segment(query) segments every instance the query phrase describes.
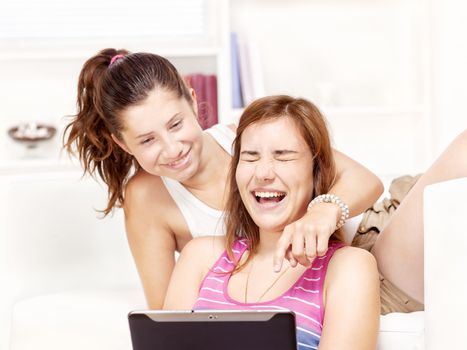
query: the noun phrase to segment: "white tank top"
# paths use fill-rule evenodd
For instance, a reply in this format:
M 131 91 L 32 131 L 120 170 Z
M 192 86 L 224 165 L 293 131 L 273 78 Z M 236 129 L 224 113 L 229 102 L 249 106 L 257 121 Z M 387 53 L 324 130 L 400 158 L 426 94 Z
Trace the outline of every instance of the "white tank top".
M 165 177 L 161 178 L 167 190 L 180 210 L 193 237 L 212 235 L 224 235 L 225 231 L 223 211 L 212 208 L 200 200 L 185 188 L 182 184 L 175 180 Z M 226 125 L 218 124 L 204 131 L 211 135 L 214 139 L 228 154 L 232 155 L 232 144 L 236 134 Z

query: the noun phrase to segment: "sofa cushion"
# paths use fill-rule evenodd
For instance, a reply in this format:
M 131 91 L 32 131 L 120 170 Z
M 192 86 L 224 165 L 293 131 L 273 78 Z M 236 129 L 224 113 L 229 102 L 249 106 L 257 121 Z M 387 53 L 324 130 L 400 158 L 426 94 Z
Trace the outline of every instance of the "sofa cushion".
M 418 312 L 406 313 L 391 313 L 380 317 L 380 330 L 378 340 L 378 350 L 424 350 L 424 314 L 423 310 Z
M 28 350 L 32 349 L 43 350 L 131 350 L 131 341 L 127 319 L 127 315 L 130 310 L 146 308 L 143 293 L 139 290 L 130 289 L 112 290 L 74 290 L 60 293 L 43 295 L 26 299 L 15 304 L 12 319 L 12 328 L 10 340 L 10 350 Z

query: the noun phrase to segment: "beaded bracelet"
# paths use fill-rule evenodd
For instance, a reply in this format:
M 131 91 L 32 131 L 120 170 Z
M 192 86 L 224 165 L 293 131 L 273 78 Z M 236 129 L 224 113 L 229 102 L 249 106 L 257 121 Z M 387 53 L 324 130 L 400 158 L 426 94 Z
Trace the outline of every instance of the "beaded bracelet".
M 336 230 L 344 226 L 345 222 L 349 217 L 349 209 L 348 205 L 343 202 L 339 197 L 333 194 L 323 194 L 314 198 L 308 205 L 307 210 L 310 210 L 315 204 L 324 202 L 327 203 L 333 203 L 339 206 L 339 207 L 341 211 L 341 215 L 336 225 Z

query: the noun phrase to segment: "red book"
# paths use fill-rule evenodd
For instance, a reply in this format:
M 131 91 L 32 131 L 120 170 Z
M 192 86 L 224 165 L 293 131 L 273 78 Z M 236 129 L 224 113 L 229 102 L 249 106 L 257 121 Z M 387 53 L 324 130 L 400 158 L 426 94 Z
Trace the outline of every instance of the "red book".
M 208 128 L 218 123 L 218 104 L 217 83 L 217 79 L 215 75 L 206 75 L 205 78 L 206 96 L 207 110 L 207 114 L 206 127 Z

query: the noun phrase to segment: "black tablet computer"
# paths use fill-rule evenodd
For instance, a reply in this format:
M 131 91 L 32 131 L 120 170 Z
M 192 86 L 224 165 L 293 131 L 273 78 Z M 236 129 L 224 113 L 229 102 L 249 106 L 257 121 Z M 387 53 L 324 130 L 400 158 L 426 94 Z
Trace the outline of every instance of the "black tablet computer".
M 267 310 L 255 311 L 248 311 L 199 310 L 195 311 L 131 311 L 128 316 L 132 341 L 133 350 L 258 350 L 262 349 L 273 350 L 296 350 L 297 346 L 295 322 L 295 315 L 290 311 Z

